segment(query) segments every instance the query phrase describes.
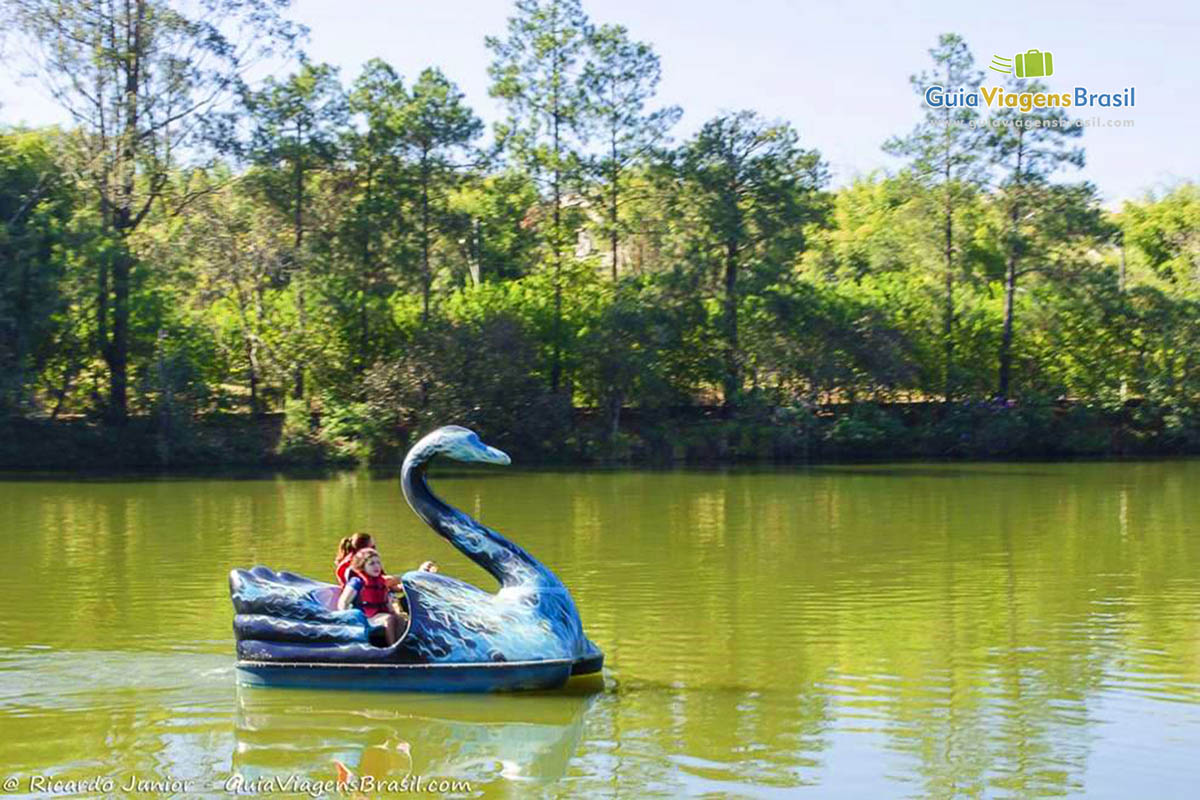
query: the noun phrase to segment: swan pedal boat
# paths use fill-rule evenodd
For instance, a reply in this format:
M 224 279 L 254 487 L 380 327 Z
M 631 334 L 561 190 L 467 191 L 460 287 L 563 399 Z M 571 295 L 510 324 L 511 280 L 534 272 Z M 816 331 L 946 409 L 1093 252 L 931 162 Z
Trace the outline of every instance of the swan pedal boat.
M 371 643 L 366 617 L 359 609 L 337 610 L 339 587 L 289 572 L 276 572 L 264 566 L 233 570 L 229 575 L 240 683 L 253 685 L 433 692 L 483 692 L 556 689 L 565 686 L 572 676 L 595 675 L 603 668 L 603 653 L 585 636 L 575 602 L 559 578 L 524 549 L 438 498 L 429 487 L 425 469 L 437 454 L 463 462 L 510 464 L 504 452 L 484 444 L 474 432 L 458 426 L 443 426 L 424 437 L 407 454 L 400 478 L 407 503 L 426 524 L 499 581 L 500 591 L 492 593 L 440 573 L 412 571 L 400 577 L 410 612 L 407 628 L 395 642 L 383 647 Z

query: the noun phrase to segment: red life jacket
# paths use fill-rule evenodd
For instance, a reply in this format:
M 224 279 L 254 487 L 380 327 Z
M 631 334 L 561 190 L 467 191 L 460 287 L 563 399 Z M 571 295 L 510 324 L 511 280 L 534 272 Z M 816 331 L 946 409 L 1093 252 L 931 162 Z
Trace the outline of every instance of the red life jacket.
M 352 551 L 335 564 L 335 573 L 340 586 L 345 586 L 347 579 L 347 574 L 350 568 L 350 565 L 353 559 L 354 554 Z
M 352 574 L 364 582 L 359 590 L 354 604 L 363 611 L 368 618 L 376 614 L 390 611 L 388 600 L 389 590 L 387 584 L 382 575 L 373 577 L 356 570 L 349 570 Z

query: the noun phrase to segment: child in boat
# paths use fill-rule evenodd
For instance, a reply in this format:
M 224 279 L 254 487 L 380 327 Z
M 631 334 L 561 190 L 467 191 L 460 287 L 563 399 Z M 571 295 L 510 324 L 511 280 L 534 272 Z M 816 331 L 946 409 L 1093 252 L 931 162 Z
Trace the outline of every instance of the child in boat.
M 339 543 L 335 561 L 335 573 L 339 586 L 344 586 L 353 556 L 358 551 L 367 548 L 375 549 L 375 544 L 371 535 L 364 532 L 358 532 L 342 539 Z
M 358 551 L 368 548 L 378 550 L 371 534 L 363 532 L 358 532 L 342 539 L 339 543 L 337 554 L 335 560 L 335 572 L 339 586 L 345 586 L 352 559 Z M 392 590 L 400 591 L 400 582 L 396 577 L 385 574 L 384 579 Z
M 373 629 L 382 628 L 386 638 L 385 645 L 396 641 L 399 635 L 403 614 L 393 596 L 387 581 L 379 554 L 374 548 L 367 547 L 354 552 L 346 576 L 347 580 L 337 603 L 338 609 L 343 610 L 355 607 L 363 611 Z

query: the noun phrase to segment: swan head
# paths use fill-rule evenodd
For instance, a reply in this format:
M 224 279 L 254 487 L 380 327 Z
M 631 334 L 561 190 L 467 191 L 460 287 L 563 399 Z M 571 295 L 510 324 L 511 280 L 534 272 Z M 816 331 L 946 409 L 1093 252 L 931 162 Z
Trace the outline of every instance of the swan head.
M 415 449 L 426 450 L 430 455 L 441 454 L 458 461 L 506 465 L 511 464 L 511 459 L 505 452 L 484 443 L 474 431 L 461 426 L 453 425 L 439 428 L 422 439 Z

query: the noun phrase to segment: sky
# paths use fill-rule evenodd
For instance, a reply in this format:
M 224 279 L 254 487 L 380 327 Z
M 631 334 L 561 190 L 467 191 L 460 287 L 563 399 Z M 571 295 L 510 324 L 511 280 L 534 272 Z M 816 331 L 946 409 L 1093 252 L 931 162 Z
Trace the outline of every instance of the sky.
M 882 141 L 909 131 L 922 117 L 921 103 L 907 79 L 929 65 L 928 50 L 943 31 L 962 34 L 985 71 L 992 55 L 1008 56 L 1034 48 L 1053 53 L 1055 73 L 1047 82 L 1051 91 L 1071 91 L 1077 86 L 1108 93 L 1136 87 L 1135 108 L 1090 110 L 1085 116 L 1134 120 L 1133 128 L 1087 128 L 1082 139 L 1088 162 L 1075 176 L 1095 182 L 1106 205 L 1166 190 L 1183 180 L 1200 180 L 1200 106 L 1195 95 L 1200 88 L 1200 3 L 1171 0 L 1133 3 L 1102 0 L 971 2 L 800 2 L 792 0 L 583 0 L 592 22 L 624 24 L 634 38 L 652 43 L 664 68 L 657 101 L 681 106 L 685 114 L 673 133 L 677 141 L 691 135 L 708 119 L 724 111 L 747 109 L 794 124 L 804 146 L 817 148 L 829 162 L 836 186 L 880 169 L 896 170 L 901 162 L 881 152 Z M 504 0 L 297 0 L 288 15 L 312 29 L 305 49 L 313 59 L 338 65 L 347 84 L 367 59 L 381 56 L 409 80 L 427 65 L 438 65 L 464 92 L 469 103 L 490 127 L 504 111 L 488 94 L 486 35 L 502 35 L 513 4 Z M 24 77 L 8 57 L 0 67 L 0 123 L 46 124 L 66 119 L 35 81 Z M 990 72 L 989 86 L 1002 78 Z

